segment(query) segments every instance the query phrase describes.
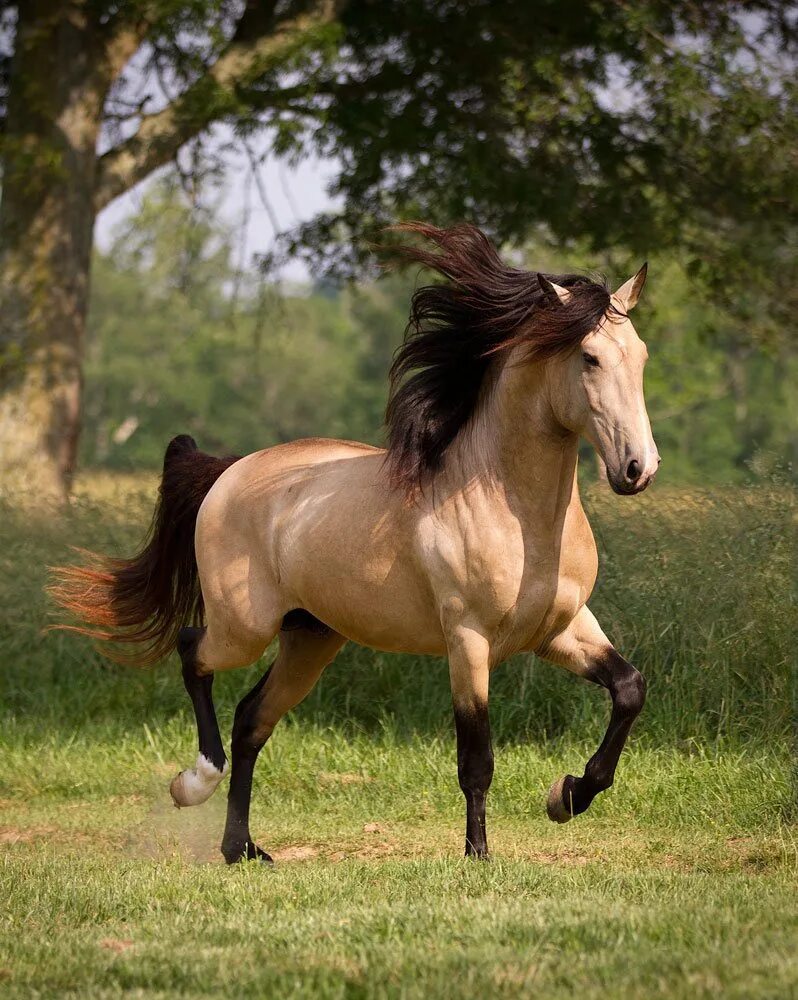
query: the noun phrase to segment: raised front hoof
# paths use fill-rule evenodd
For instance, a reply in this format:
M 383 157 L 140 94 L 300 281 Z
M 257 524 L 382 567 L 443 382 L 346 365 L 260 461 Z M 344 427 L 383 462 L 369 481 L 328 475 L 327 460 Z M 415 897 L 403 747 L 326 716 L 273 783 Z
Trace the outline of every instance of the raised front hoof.
M 576 779 L 571 775 L 567 775 L 554 782 L 549 791 L 546 806 L 548 818 L 554 822 L 562 824 L 566 823 L 573 818 L 572 806 L 573 798 L 573 790 Z
M 222 845 L 221 850 L 226 863 L 230 865 L 236 864 L 240 862 L 256 860 L 263 863 L 269 867 L 273 867 L 274 863 L 270 855 L 251 841 L 246 841 L 245 843 L 233 845 Z
M 202 804 L 212 795 L 227 772 L 227 762 L 221 771 L 209 760 L 200 753 L 195 768 L 181 771 L 170 783 L 170 794 L 175 806 L 180 808 Z

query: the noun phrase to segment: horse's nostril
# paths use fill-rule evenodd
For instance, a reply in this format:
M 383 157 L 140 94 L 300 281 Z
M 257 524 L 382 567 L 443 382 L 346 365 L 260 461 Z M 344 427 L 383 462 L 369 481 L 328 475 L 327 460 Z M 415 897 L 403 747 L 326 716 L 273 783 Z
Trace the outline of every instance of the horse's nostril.
M 642 473 L 642 469 L 640 463 L 636 460 L 631 460 L 627 466 L 626 475 L 627 480 L 632 483 L 636 482 L 640 477 Z

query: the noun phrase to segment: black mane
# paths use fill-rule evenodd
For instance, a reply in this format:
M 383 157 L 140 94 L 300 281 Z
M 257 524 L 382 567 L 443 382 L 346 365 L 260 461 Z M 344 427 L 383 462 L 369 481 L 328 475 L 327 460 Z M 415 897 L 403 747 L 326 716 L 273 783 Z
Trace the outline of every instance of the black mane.
M 495 356 L 520 343 L 527 343 L 532 357 L 545 358 L 572 349 L 612 310 L 608 287 L 579 274 L 541 275 L 505 266 L 492 242 L 475 226 L 464 224 L 444 230 L 418 222 L 398 227 L 435 244 L 433 251 L 416 245 L 402 245 L 397 251 L 404 258 L 430 268 L 447 279 L 446 283 L 423 286 L 414 293 L 403 345 L 396 354 L 390 373 L 390 393 L 386 416 L 388 435 L 388 462 L 392 483 L 407 490 L 422 484 L 441 468 L 446 450 L 471 417 L 477 405 L 483 380 Z M 550 281 L 569 289 L 572 295 L 564 306 L 546 285 Z

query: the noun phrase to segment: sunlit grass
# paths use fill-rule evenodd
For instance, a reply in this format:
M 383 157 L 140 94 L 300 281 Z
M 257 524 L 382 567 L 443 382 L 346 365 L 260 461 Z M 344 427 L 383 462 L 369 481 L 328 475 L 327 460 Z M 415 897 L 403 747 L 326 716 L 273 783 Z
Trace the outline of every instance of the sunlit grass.
M 199 809 L 174 810 L 167 795 L 168 779 L 195 757 L 195 735 L 175 662 L 145 672 L 109 665 L 78 637 L 42 631 L 51 618 L 42 592 L 46 564 L 69 559 L 69 544 L 124 554 L 137 544 L 151 511 L 155 480 L 85 479 L 70 510 L 57 515 L 6 499 L 0 513 L 0 994 L 11 996 L 452 997 L 786 997 L 798 992 L 798 905 L 791 688 L 794 653 L 794 494 L 781 487 L 701 493 L 660 490 L 630 503 L 596 491 L 587 499 L 602 552 L 602 572 L 592 607 L 618 646 L 649 678 L 649 699 L 611 790 L 598 798 L 588 814 L 561 828 L 546 821 L 543 804 L 549 783 L 567 770 L 577 774 L 603 734 L 609 705 L 600 691 L 531 658 L 519 657 L 498 671 L 491 688 L 497 771 L 489 802 L 490 864 L 469 863 L 460 857 L 464 830 L 444 663 L 347 647 L 303 706 L 282 724 L 260 758 L 253 803 L 253 833 L 278 861 L 275 869 L 223 866 L 217 850 L 224 816 L 223 792 Z M 223 732 L 229 733 L 235 702 L 257 677 L 263 665 L 217 679 L 216 695 Z

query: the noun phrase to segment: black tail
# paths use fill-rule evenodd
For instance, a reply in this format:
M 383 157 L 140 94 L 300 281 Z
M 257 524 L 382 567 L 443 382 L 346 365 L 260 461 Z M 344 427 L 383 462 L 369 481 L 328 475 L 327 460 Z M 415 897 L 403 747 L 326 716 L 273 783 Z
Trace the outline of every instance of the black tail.
M 80 624 L 54 626 L 88 635 L 103 642 L 134 644 L 139 648 L 128 653 L 115 650 L 106 652 L 111 658 L 136 665 L 147 665 L 162 659 L 174 648 L 178 633 L 185 624 L 201 624 L 203 607 L 194 548 L 194 533 L 197 516 L 203 500 L 221 474 L 238 459 L 234 457 L 216 458 L 199 451 L 193 437 L 181 435 L 172 440 L 166 450 L 158 501 L 144 547 L 131 560 L 114 559 L 85 552 L 86 566 L 58 567 L 53 570 L 54 582 L 48 590 L 55 601 L 79 620 Z

